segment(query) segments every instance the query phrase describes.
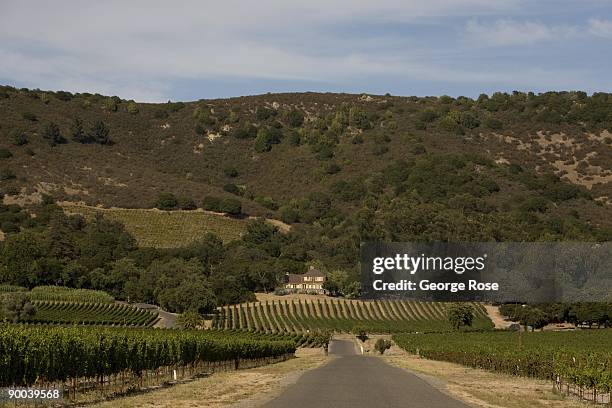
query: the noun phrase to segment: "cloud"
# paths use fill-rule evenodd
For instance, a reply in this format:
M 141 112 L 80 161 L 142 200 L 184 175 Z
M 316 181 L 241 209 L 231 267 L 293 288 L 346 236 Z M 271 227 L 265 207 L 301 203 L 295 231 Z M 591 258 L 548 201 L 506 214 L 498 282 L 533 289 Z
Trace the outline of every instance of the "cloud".
M 383 61 L 393 47 L 384 37 L 374 44 L 332 33 L 335 28 L 346 26 L 358 33 L 360 26 L 394 24 L 411 24 L 421 20 L 470 14 L 477 10 L 480 15 L 503 11 L 516 5 L 518 0 L 497 4 L 488 0 L 382 0 L 375 2 L 360 0 L 314 0 L 298 3 L 279 0 L 263 0 L 247 3 L 236 0 L 213 2 L 185 1 L 178 7 L 165 1 L 108 1 L 104 2 L 58 1 L 52 3 L 24 1 L 3 1 L 0 16 L 0 78 L 14 79 L 27 85 L 54 89 L 64 85 L 68 90 L 101 92 L 125 95 L 125 90 L 150 88 L 149 93 L 137 92 L 140 97 L 169 99 L 170 81 L 211 80 L 218 78 L 314 82 L 344 81 L 369 75 L 385 75 L 403 69 L 396 64 Z
M 360 89 L 377 82 L 386 91 L 413 81 L 430 81 L 433 85 L 430 94 L 443 93 L 444 84 L 467 84 L 475 90 L 485 81 L 497 84 L 547 84 L 551 86 L 578 78 L 578 85 L 589 74 L 573 72 L 554 63 L 533 66 L 533 61 L 525 60 L 522 69 L 496 62 L 494 67 L 479 63 L 485 53 L 475 43 L 493 47 L 532 44 L 573 36 L 573 27 L 553 26 L 538 22 L 520 22 L 503 16 L 523 13 L 529 0 L 492 1 L 488 0 L 313 0 L 306 2 L 279 0 L 205 2 L 184 0 L 179 7 L 166 1 L 154 0 L 87 2 L 72 0 L 45 2 L 3 0 L 0 4 L 0 79 L 22 86 L 96 92 L 147 101 L 163 101 L 176 98 L 177 86 L 194 88 L 199 84 L 241 84 L 222 96 L 245 94 L 263 87 L 249 84 L 282 84 L 273 88 L 290 91 L 310 89 Z M 457 35 L 454 27 L 464 27 L 466 19 L 471 19 L 465 27 L 467 42 Z M 205 94 L 195 97 L 217 97 L 218 93 Z M 487 57 L 494 54 L 487 48 Z
M 526 21 L 522 22 L 508 19 L 501 19 L 490 23 L 482 23 L 476 20 L 471 20 L 466 24 L 465 31 L 468 39 L 473 42 L 483 45 L 492 46 L 501 46 L 530 45 L 545 41 L 556 41 L 571 37 L 576 35 L 578 31 L 575 27 L 565 26 L 549 26 L 543 23 L 539 22 Z
M 610 20 L 590 19 L 588 23 L 589 23 L 589 32 L 594 35 L 606 38 L 612 38 L 612 21 Z

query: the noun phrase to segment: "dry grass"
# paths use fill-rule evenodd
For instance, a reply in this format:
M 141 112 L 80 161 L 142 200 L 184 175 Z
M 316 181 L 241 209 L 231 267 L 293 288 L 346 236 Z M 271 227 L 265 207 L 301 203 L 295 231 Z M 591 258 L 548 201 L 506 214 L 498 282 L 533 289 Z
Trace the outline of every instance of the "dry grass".
M 303 372 L 317 367 L 329 360 L 320 349 L 300 349 L 296 354 L 297 358 L 283 362 L 252 369 L 221 373 L 216 373 L 209 377 L 178 385 L 149 392 L 144 394 L 116 399 L 95 405 L 99 408 L 171 407 L 176 408 L 242 406 L 246 407 L 259 405 L 280 394 L 285 387 L 295 382 Z
M 552 383 L 547 381 L 527 378 L 510 376 L 466 367 L 452 363 L 423 359 L 412 355 L 408 355 L 396 346 L 392 346 L 389 354 L 382 357 L 388 363 L 414 372 L 421 376 L 430 383 L 457 398 L 475 407 L 494 408 L 544 408 L 548 407 L 569 408 L 583 408 L 590 405 L 563 397 L 552 392 Z

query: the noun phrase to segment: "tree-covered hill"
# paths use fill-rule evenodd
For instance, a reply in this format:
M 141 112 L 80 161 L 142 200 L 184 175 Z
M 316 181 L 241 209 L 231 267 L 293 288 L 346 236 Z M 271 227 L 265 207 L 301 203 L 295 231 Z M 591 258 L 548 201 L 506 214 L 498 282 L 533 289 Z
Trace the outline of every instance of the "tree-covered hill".
M 604 200 L 612 196 L 612 112 L 612 96 L 603 93 L 590 96 L 580 92 L 535 94 L 524 93 L 483 95 L 477 99 L 441 97 L 424 98 L 336 94 L 277 94 L 183 103 L 143 104 L 112 97 L 0 87 L 0 131 L 2 182 L 4 192 L 14 193 L 27 186 L 27 192 L 43 191 L 65 200 L 124 207 L 151 207 L 160 192 L 169 191 L 200 203 L 206 196 L 239 197 L 246 212 L 255 215 L 281 215 L 293 201 L 317 192 L 336 194 L 344 201 L 380 188 L 385 169 L 396 163 L 412 176 L 402 190 L 410 189 L 417 178 L 429 185 L 413 168 L 450 176 L 444 182 L 455 186 L 453 191 L 419 191 L 429 198 L 446 198 L 459 192 L 466 180 L 452 174 L 463 159 L 473 164 L 463 168 L 470 177 L 491 178 L 500 187 L 485 201 L 494 205 L 506 200 L 509 192 L 519 200 L 518 189 L 538 192 L 530 173 L 558 175 L 580 187 L 585 187 L 592 198 Z M 581 194 L 570 190 L 552 198 L 572 198 Z M 475 176 L 474 164 L 481 170 Z M 527 192 L 522 198 L 534 198 Z
M 34 224 L 43 243 L 55 242 L 54 233 L 76 238 L 68 258 L 44 254 L 60 275 L 78 263 L 85 287 L 108 289 L 104 284 L 92 284 L 91 278 L 115 268 L 110 264 L 125 257 L 148 268 L 153 259 L 178 257 L 185 263 L 201 251 L 144 256 L 146 248 L 133 252 L 113 249 L 104 260 L 91 265 L 88 252 L 79 253 L 80 237 L 87 229 L 81 220 L 64 229 L 65 219 L 32 222 L 30 215 L 43 211 L 55 199 L 112 207 L 179 209 L 199 208 L 233 214 L 275 218 L 293 226 L 288 234 L 279 234 L 271 225 L 257 224 L 236 241 L 223 244 L 223 271 L 237 279 L 236 289 L 270 290 L 286 272 L 297 273 L 313 263 L 330 272 L 340 270 L 339 291 L 354 293 L 360 242 L 371 240 L 400 241 L 485 241 L 610 240 L 612 236 L 612 134 L 612 95 L 575 92 L 532 94 L 523 93 L 483 95 L 476 99 L 441 97 L 406 97 L 336 94 L 275 94 L 184 103 L 143 104 L 104 96 L 0 87 L 0 190 L 6 195 L 0 211 L 0 227 L 10 243 L 25 242 Z M 200 258 L 193 271 L 216 274 L 217 269 Z M 191 263 L 180 267 L 190 274 Z M 271 276 L 259 272 L 273 270 Z

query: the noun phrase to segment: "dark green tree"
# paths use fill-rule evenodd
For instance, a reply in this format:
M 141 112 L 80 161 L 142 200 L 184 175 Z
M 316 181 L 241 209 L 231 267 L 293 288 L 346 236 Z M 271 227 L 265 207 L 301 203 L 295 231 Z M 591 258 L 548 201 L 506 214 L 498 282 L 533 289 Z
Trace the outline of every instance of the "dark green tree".
M 48 141 L 48 143 L 52 146 L 59 144 L 65 143 L 66 139 L 62 136 L 58 125 L 53 122 L 47 122 L 43 127 L 41 134 L 44 139 Z
M 447 313 L 449 322 L 454 329 L 458 330 L 463 327 L 471 327 L 472 323 L 474 319 L 474 310 L 472 306 L 468 304 L 462 303 L 457 303 L 448 307 Z
M 13 323 L 17 323 L 35 315 L 37 311 L 35 306 L 30 301 L 25 293 L 12 293 L 4 297 L 3 304 L 3 313 L 4 317 Z
M 91 129 L 89 136 L 93 142 L 103 145 L 109 145 L 114 144 L 110 138 L 110 132 L 108 128 L 103 121 L 96 121 Z
M 72 139 L 76 142 L 84 144 L 92 142 L 90 136 L 85 133 L 82 122 L 79 118 L 75 118 L 71 126 L 70 132 Z
M 155 203 L 155 207 L 161 210 L 172 210 L 176 209 L 178 205 L 178 201 L 174 194 L 167 192 L 163 192 L 159 194 L 157 199 Z

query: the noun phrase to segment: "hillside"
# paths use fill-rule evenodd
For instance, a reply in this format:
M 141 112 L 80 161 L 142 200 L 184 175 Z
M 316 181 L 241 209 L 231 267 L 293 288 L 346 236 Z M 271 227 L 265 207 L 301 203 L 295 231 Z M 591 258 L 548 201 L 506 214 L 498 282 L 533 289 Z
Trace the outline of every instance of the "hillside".
M 389 165 L 399 160 L 410 162 L 434 157 L 435 161 L 448 160 L 447 154 L 477 154 L 493 163 L 478 169 L 494 179 L 500 187 L 486 201 L 495 205 L 525 189 L 525 181 L 503 174 L 521 169 L 556 174 L 602 203 L 612 196 L 612 135 L 608 132 L 612 119 L 612 99 L 604 93 L 589 97 L 582 93 L 498 94 L 473 100 L 465 98 L 431 97 L 425 98 L 337 94 L 274 94 L 218 100 L 202 100 L 188 103 L 142 104 L 99 95 L 58 93 L 2 87 L 0 91 L 0 139 L 3 150 L 3 190 L 8 193 L 22 192 L 22 199 L 36 199 L 40 193 L 48 193 L 59 199 L 130 208 L 151 207 L 160 192 L 169 191 L 200 203 L 205 196 L 230 197 L 239 195 L 245 212 L 252 215 L 278 215 L 290 220 L 289 210 L 279 212 L 278 208 L 317 192 L 346 190 L 348 195 L 359 195 L 360 185 L 352 192 L 352 184 L 375 185 Z M 587 221 L 604 222 L 605 210 L 593 203 L 578 202 L 551 210 L 561 213 L 578 209 Z M 93 128 L 98 121 L 103 121 L 109 135 Z M 50 130 L 49 122 L 58 125 Z
M 273 94 L 218 100 L 143 104 L 112 97 L 0 87 L 0 192 L 5 193 L 0 208 L 0 227 L 6 238 L 0 245 L 0 283 L 25 286 L 58 285 L 107 291 L 118 299 L 157 304 L 174 313 L 194 309 L 207 314 L 216 307 L 254 300 L 254 292 L 270 292 L 281 284 L 286 273 L 301 273 L 313 265 L 326 272 L 338 295 L 359 296 L 359 247 L 365 241 L 425 241 L 466 242 L 499 241 L 608 241 L 612 239 L 612 135 L 612 97 L 607 94 L 587 95 L 581 92 L 496 94 L 477 98 L 412 97 L 336 94 Z M 266 217 L 268 223 L 251 218 Z

